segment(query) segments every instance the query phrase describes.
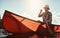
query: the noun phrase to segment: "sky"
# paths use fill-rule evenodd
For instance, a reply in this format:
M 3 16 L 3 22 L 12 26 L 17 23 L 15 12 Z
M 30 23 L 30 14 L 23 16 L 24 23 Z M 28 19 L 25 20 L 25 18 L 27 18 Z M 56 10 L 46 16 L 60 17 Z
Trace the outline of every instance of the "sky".
M 60 25 L 60 7 L 59 3 L 60 5 L 60 0 L 0 0 L 0 14 L 2 20 L 2 18 L 5 10 L 6 10 L 10 11 L 16 14 L 20 15 L 24 17 L 26 17 L 30 19 L 37 20 L 35 21 L 39 20 L 42 21 L 42 17 L 40 18 L 38 18 L 38 14 L 39 14 L 41 8 L 44 12 L 43 8 L 47 3 L 50 7 L 50 8 L 49 12 L 50 10 L 53 16 L 52 17 L 52 24 L 55 24 Z

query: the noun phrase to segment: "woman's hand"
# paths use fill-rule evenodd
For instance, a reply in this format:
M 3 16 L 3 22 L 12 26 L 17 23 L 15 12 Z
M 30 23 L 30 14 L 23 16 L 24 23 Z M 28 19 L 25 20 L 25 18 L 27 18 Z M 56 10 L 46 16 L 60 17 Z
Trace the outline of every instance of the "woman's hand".
M 40 13 L 42 13 L 42 9 L 41 8 Z

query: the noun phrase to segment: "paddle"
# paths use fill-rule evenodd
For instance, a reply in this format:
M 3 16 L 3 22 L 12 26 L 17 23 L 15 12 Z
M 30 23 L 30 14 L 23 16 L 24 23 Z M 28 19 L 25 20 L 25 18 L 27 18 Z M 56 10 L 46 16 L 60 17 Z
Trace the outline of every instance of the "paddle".
M 45 18 L 46 24 L 46 25 L 50 34 L 54 34 L 53 30 L 52 30 L 46 20 Z

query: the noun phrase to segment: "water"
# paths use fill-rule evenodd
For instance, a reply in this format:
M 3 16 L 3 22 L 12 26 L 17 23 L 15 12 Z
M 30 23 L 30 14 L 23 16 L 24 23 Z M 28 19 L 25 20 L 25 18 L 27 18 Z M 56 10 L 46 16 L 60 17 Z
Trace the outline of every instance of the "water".
M 3 29 L 0 29 L 0 38 L 60 38 L 60 33 L 56 33 L 53 35 L 52 36 L 44 34 L 37 33 L 29 32 L 31 33 L 21 34 L 12 34 L 7 32 L 3 32 Z

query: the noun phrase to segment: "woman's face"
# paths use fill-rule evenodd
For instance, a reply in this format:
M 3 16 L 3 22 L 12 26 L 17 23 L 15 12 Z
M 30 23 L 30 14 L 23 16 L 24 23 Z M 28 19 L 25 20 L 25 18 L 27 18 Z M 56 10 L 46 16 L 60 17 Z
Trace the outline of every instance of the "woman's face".
M 46 7 L 45 8 L 44 6 L 44 10 L 47 11 L 50 9 Z

